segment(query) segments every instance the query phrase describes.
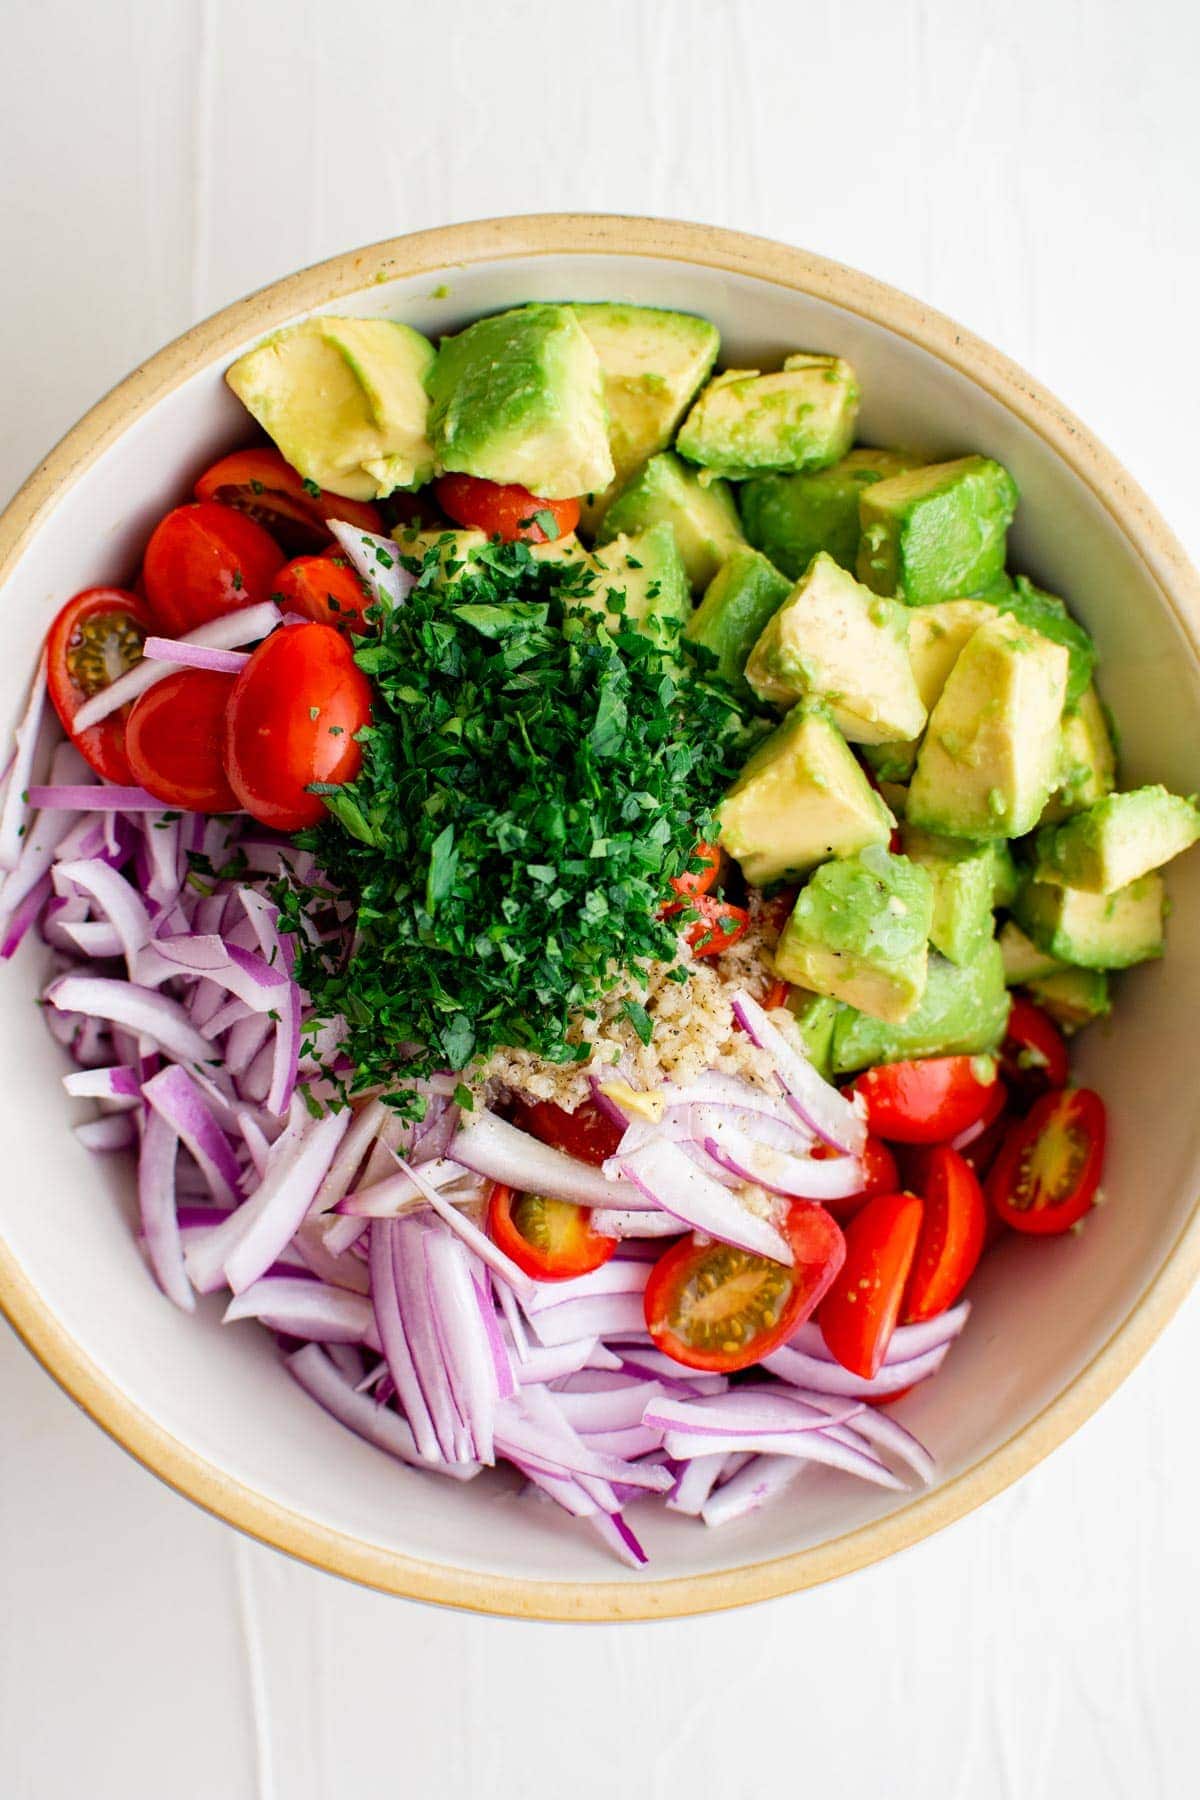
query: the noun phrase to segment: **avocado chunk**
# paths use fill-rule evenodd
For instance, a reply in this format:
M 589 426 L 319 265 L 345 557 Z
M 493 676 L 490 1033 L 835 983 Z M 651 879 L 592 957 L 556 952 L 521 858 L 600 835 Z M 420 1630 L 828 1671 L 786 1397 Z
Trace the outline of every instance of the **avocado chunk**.
M 1063 965 L 1058 959 L 1043 952 L 1011 918 L 1002 925 L 998 938 L 1004 969 L 1005 981 L 1008 986 L 1025 985 L 1031 981 L 1060 970 Z
M 615 475 L 605 492 L 586 496 L 584 526 L 593 533 L 609 501 L 649 457 L 666 448 L 693 397 L 712 369 L 719 349 L 719 334 L 712 322 L 690 314 L 626 304 L 577 302 L 572 308 L 598 357 L 609 418 L 608 434 Z
M 601 368 L 593 345 L 570 306 L 533 304 L 480 320 L 455 336 L 443 338 L 428 383 L 431 400 L 430 433 L 440 469 L 523 486 L 538 497 L 567 498 L 604 489 L 613 477 Z
M 909 658 L 918 693 L 927 713 L 934 709 L 962 647 L 980 625 L 996 618 L 995 604 L 981 599 L 961 599 L 905 609 Z M 909 781 L 915 766 L 920 742 L 916 739 L 865 748 L 865 758 L 881 781 Z
M 993 905 L 998 908 L 1008 908 L 1015 898 L 1019 884 L 1019 874 L 1011 849 L 1006 841 L 998 839 L 990 842 L 986 847 L 990 851 L 993 873 Z
M 685 637 L 691 642 L 706 647 L 717 659 L 717 674 L 748 696 L 751 690 L 743 675 L 748 657 L 763 630 L 790 592 L 790 583 L 765 556 L 747 546 L 736 547 L 717 571 L 686 626 Z
M 1089 635 L 1070 614 L 1063 600 L 1035 586 L 1023 576 L 1017 576 L 1011 593 L 998 601 L 999 607 L 1042 636 L 1061 644 L 1068 650 L 1070 662 L 1065 706 L 1073 709 L 1089 686 L 1095 662 L 1095 647 Z
M 1105 1016 L 1112 1010 L 1107 971 L 1095 969 L 1067 968 L 1052 972 L 1027 984 L 1029 994 L 1066 1032 L 1072 1033 L 1097 1018 Z
M 746 681 L 762 700 L 786 706 L 806 697 L 825 700 L 834 722 L 850 741 L 873 743 L 911 739 L 922 731 L 926 715 L 914 682 L 907 649 L 905 609 L 892 600 L 873 594 L 822 551 L 762 632 L 746 665 Z
M 837 356 L 802 351 L 786 358 L 781 372 L 763 374 L 755 370 L 728 370 L 717 376 L 701 393 L 679 431 L 675 444 L 681 456 L 721 475 L 741 478 L 761 470 L 798 471 L 833 464 L 851 448 L 860 392 L 853 368 Z
M 829 1080 L 832 1072 L 832 1049 L 835 1023 L 840 1009 L 839 1002 L 831 997 L 793 986 L 789 994 L 786 1004 L 794 1019 L 808 1059 L 823 1079 Z
M 1064 710 L 1059 757 L 1059 784 L 1043 811 L 1042 823 L 1056 823 L 1076 812 L 1089 807 L 1112 791 L 1115 784 L 1116 757 L 1105 709 L 1093 685 L 1088 685 L 1074 706 Z
M 596 539 L 600 544 L 622 533 L 633 534 L 663 520 L 672 526 L 694 592 L 706 588 L 732 550 L 744 542 L 731 489 L 723 480 L 705 485 L 674 453 L 666 452 L 652 457 L 634 480 L 607 509 Z
M 991 940 L 973 963 L 958 966 L 934 952 L 929 957 L 925 990 L 919 1006 L 901 1024 L 886 1024 L 862 1012 L 846 1007 L 840 1012 L 834 1029 L 833 1066 L 837 1076 L 881 1063 L 954 1054 L 980 1054 L 994 1051 L 1004 1037 L 1010 1002 L 1004 980 L 999 946 Z
M 487 534 L 477 528 L 416 528 L 409 526 L 397 526 L 392 535 L 402 555 L 422 563 L 428 551 L 436 546 L 438 552 L 439 574 L 443 581 L 455 580 L 482 559 L 491 544 Z M 582 563 L 594 567 L 591 555 L 572 532 L 552 541 L 527 545 L 534 562 L 547 562 L 565 565 Z
M 993 908 L 995 901 L 996 863 L 991 844 L 937 837 L 905 823 L 901 830 L 904 855 L 927 871 L 933 886 L 933 909 L 929 935 L 932 945 L 955 964 L 973 963 L 993 934 Z
M 424 384 L 436 356 L 429 341 L 405 325 L 386 319 L 365 320 L 322 316 L 282 330 L 239 358 L 226 372 L 227 383 L 302 477 L 345 498 L 369 501 L 430 480 L 434 457 L 427 436 L 429 403 Z
M 684 566 L 670 526 L 662 522 L 634 535 L 621 535 L 596 550 L 592 556 L 599 575 L 590 592 L 572 596 L 568 604 L 606 611 L 608 628 L 615 632 L 628 625 L 655 639 L 663 649 L 673 649 L 692 611 L 690 590 Z
M 893 855 L 881 846 L 868 847 L 862 854 L 821 865 L 801 892 L 774 951 L 774 965 L 781 977 L 842 1001 L 877 1019 L 900 1023 L 917 1008 L 926 986 L 927 948 L 933 905 L 933 888 L 928 873 L 903 855 Z
M 1164 946 L 1164 889 L 1161 875 L 1148 873 L 1114 894 L 1103 895 L 1028 879 L 1024 880 L 1013 906 L 1014 917 L 1036 945 L 1058 961 L 1094 969 L 1122 968 L 1162 955 Z
M 770 473 L 745 481 L 738 491 L 738 504 L 747 539 L 794 581 L 801 577 L 816 554 L 824 551 L 853 573 L 860 539 L 859 499 L 866 486 L 919 465 L 921 459 L 903 452 L 859 447 L 828 468 L 792 474 Z
M 720 840 L 740 864 L 748 881 L 759 886 L 805 872 L 833 856 L 849 856 L 872 844 L 886 844 L 895 822 L 826 712 L 818 707 L 802 704 L 755 750 L 719 807 Z
M 1036 880 L 1109 895 L 1169 861 L 1200 839 L 1200 810 L 1194 801 L 1173 795 L 1159 784 L 1124 793 L 1110 795 L 1058 826 L 1043 826 L 1036 838 Z
M 1016 484 L 1001 464 L 979 455 L 901 473 L 864 489 L 860 502 L 861 539 L 857 568 L 858 578 L 878 593 L 893 594 L 913 606 L 980 593 L 1004 573 L 1007 530 L 1019 499 Z
M 908 796 L 909 821 L 941 835 L 990 839 L 1023 835 L 1035 825 L 1057 776 L 1060 724 L 1068 670 L 1068 651 L 1002 615 L 973 632 L 956 661 L 932 714 L 919 752 Z

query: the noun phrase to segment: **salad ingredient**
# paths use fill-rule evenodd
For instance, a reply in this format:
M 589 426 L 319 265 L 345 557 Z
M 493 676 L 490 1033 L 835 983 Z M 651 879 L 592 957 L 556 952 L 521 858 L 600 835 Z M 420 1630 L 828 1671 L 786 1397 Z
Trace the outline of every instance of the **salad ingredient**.
M 994 596 L 998 609 L 1028 629 L 1066 649 L 1069 660 L 1068 676 L 1064 710 L 1077 704 L 1089 685 L 1095 661 L 1095 647 L 1086 631 L 1071 616 L 1064 601 L 1060 597 L 1037 587 L 1024 576 L 1019 575 L 1012 581 L 1010 591 L 997 591 Z
M 928 958 L 925 990 L 919 1005 L 900 1023 L 882 1021 L 852 1007 L 841 1007 L 835 1020 L 832 1059 L 837 1074 L 850 1073 L 871 1065 L 918 1058 L 994 1051 L 1002 1039 L 1010 1003 L 1004 982 L 1002 958 L 998 946 L 993 940 L 974 962 L 959 967 L 931 950 Z
M 129 591 L 101 586 L 78 593 L 60 609 L 47 635 L 45 679 L 54 709 L 77 750 L 96 774 L 122 785 L 133 780 L 125 746 L 127 713 L 116 710 L 98 722 L 80 727 L 76 719 L 86 702 L 139 662 L 145 639 L 156 623 L 146 602 Z M 33 739 L 28 740 L 28 754 L 33 755 Z
M 1094 1203 L 1102 1169 L 1106 1137 L 1106 1112 L 1101 1098 L 1089 1089 L 1069 1089 L 1047 1093 L 1022 1120 L 1013 1123 L 987 1179 L 987 1200 L 1004 1223 L 1022 1232 L 1038 1235 L 1062 1233 L 1081 1219 Z
M 786 357 L 781 371 L 765 374 L 752 370 L 728 370 L 714 377 L 701 393 L 680 428 L 676 442 L 680 455 L 721 475 L 740 478 L 764 469 L 796 471 L 833 464 L 848 451 L 853 440 L 860 392 L 853 368 L 839 357 L 804 351 Z
M 624 1115 L 617 1124 L 595 1101 L 584 1100 L 572 1112 L 550 1101 L 519 1102 L 513 1122 L 545 1143 L 564 1151 L 573 1158 L 599 1167 L 615 1153 L 625 1129 Z
M 845 1250 L 842 1232 L 822 1207 L 798 1200 L 789 1207 L 785 1227 L 791 1255 L 790 1265 L 740 1249 L 694 1236 L 682 1238 L 655 1263 L 645 1290 L 645 1321 L 654 1344 L 675 1362 L 696 1370 L 726 1372 L 749 1367 L 785 1343 L 821 1301 L 842 1264 Z
M 1120 969 L 1163 954 L 1165 934 L 1165 892 L 1160 874 L 1147 874 L 1112 895 L 1101 895 L 1025 878 L 1014 904 L 1014 916 L 1038 948 L 1058 961 L 1095 969 Z
M 863 1201 L 879 1194 L 893 1193 L 900 1190 L 900 1182 L 896 1159 L 882 1138 L 873 1135 L 868 1137 L 859 1158 L 861 1169 L 861 1185 L 856 1193 L 844 1199 L 829 1197 L 824 1203 L 841 1221 L 851 1216 L 860 1208 Z
M 946 1312 L 957 1301 L 975 1269 L 986 1243 L 987 1213 L 978 1177 L 964 1157 L 948 1144 L 938 1144 L 914 1158 L 913 1178 L 925 1207 L 911 1270 L 902 1301 L 900 1317 L 905 1325 L 917 1324 Z
M 849 571 L 855 570 L 860 536 L 859 504 L 863 490 L 873 483 L 919 465 L 920 459 L 900 451 L 854 448 L 832 466 L 790 474 L 768 473 L 743 482 L 738 491 L 738 505 L 747 539 L 793 582 L 801 579 L 816 554 L 824 552 Z
M 829 996 L 819 995 L 806 989 L 785 984 L 788 988 L 786 1004 L 795 1022 L 797 1032 L 809 1061 L 825 1080 L 829 1080 L 832 1073 L 832 1055 L 835 1025 L 841 1004 Z
M 717 883 L 721 869 L 721 851 L 719 845 L 702 841 L 694 846 L 687 870 L 669 881 L 668 886 L 676 894 L 689 900 L 708 892 Z
M 1107 1015 L 1111 1010 L 1108 974 L 1104 970 L 1081 969 L 1060 969 L 1028 983 L 1028 990 L 1036 1002 L 1064 1031 L 1073 1032 L 1095 1019 Z
M 876 844 L 856 855 L 820 865 L 800 894 L 775 951 L 775 967 L 785 979 L 844 1001 L 873 1016 L 893 1023 L 912 1015 L 923 994 L 927 977 L 927 947 L 932 911 L 932 884 L 924 869 Z
M 663 1134 L 652 1133 L 633 1150 L 623 1150 L 616 1159 L 620 1170 L 650 1204 L 674 1215 L 681 1223 L 725 1243 L 785 1264 L 792 1260 L 787 1242 L 773 1222 L 751 1211 L 722 1184 Z
M 440 508 L 458 525 L 481 530 L 488 538 L 497 537 L 506 542 L 522 539 L 535 543 L 549 542 L 574 532 L 580 513 L 579 501 L 573 498 L 549 500 L 537 498 L 525 488 L 460 474 L 442 476 L 434 486 Z
M 132 776 L 154 797 L 169 806 L 202 813 L 235 811 L 238 803 L 223 767 L 225 713 L 236 679 L 230 674 L 194 668 L 179 668 L 146 691 L 132 706 L 126 726 L 126 748 Z
M 700 958 L 723 954 L 743 938 L 750 927 L 750 915 L 746 909 L 705 894 L 688 902 L 684 912 L 699 914 L 698 918 L 684 927 L 684 938 L 695 957 Z
M 907 622 L 909 655 L 917 687 L 927 711 L 932 712 L 967 641 L 981 625 L 994 622 L 997 615 L 994 601 L 981 599 L 957 598 L 926 603 L 909 609 Z
M 892 1063 L 867 1070 L 855 1080 L 852 1091 L 863 1101 L 870 1130 L 888 1141 L 910 1144 L 932 1144 L 953 1139 L 985 1115 L 993 1100 L 998 1077 L 993 1057 L 961 1055 Z
M 645 634 L 677 661 L 677 640 L 691 613 L 691 600 L 685 567 L 670 527 L 662 522 L 634 535 L 622 534 L 595 549 L 592 559 L 598 576 L 594 587 L 578 596 L 578 603 L 603 612 L 609 631 L 616 633 L 632 628 Z
M 1032 1102 L 1048 1090 L 1065 1088 L 1069 1078 L 1069 1061 L 1067 1047 L 1053 1021 L 1045 1011 L 1028 999 L 1016 995 L 1010 1011 L 1001 1054 L 1001 1065 L 1005 1083 L 1009 1091 L 1023 1101 Z
M 1093 684 L 1089 684 L 1075 703 L 1064 710 L 1060 748 L 1059 784 L 1044 810 L 1043 823 L 1055 823 L 1075 812 L 1092 805 L 1113 790 L 1116 774 L 1115 755 L 1105 709 Z
M 857 577 L 876 592 L 895 595 L 913 606 L 984 592 L 1004 575 L 1007 532 L 1019 497 L 1015 481 L 1000 464 L 982 456 L 969 456 L 955 461 L 922 467 L 893 475 L 864 489 L 859 505 L 862 534 L 858 555 Z
M 1036 839 L 1035 880 L 1096 894 L 1111 895 L 1166 863 L 1200 839 L 1200 810 L 1194 801 L 1170 794 L 1162 785 L 1156 785 L 1102 798 L 1087 809 L 1076 812 L 1066 824 L 1044 826 Z
M 617 1249 L 616 1237 L 601 1235 L 593 1228 L 588 1208 L 536 1193 L 516 1193 L 504 1184 L 495 1183 L 488 1202 L 487 1230 L 499 1248 L 529 1275 L 540 1281 L 562 1281 L 586 1274 L 608 1262 Z
M 598 545 L 622 534 L 632 535 L 662 523 L 671 526 L 694 593 L 708 587 L 728 555 L 744 541 L 731 488 L 727 482 L 717 479 L 706 484 L 673 452 L 665 451 L 650 458 L 641 471 L 607 508 L 597 532 Z
M 842 1367 L 865 1380 L 874 1380 L 881 1368 L 896 1325 L 923 1224 L 924 1208 L 922 1200 L 909 1192 L 872 1197 L 845 1227 L 845 1259 L 819 1309 L 819 1326 L 826 1346 Z
M 308 482 L 354 502 L 367 502 L 427 481 L 433 473 L 433 458 L 427 436 L 429 405 L 425 387 L 436 355 L 429 341 L 404 324 L 384 319 L 352 319 L 323 315 L 277 333 L 235 361 L 225 379 L 292 466 Z
M 752 694 L 744 673 L 749 655 L 773 616 L 790 592 L 790 582 L 759 552 L 743 545 L 733 549 L 706 587 L 702 600 L 686 621 L 684 635 L 688 642 L 708 650 L 716 660 L 717 673 L 748 700 Z
M 154 657 L 146 656 L 81 705 L 72 721 L 76 731 L 85 730 L 126 706 L 170 672 L 171 663 L 164 653 L 167 643 L 173 643 L 176 655 L 198 649 L 232 650 L 265 637 L 280 621 L 280 612 L 272 601 L 224 615 L 176 640 L 155 639 L 159 653 Z
M 375 534 L 383 529 L 382 517 L 373 505 L 352 500 L 320 488 L 315 491 L 274 447 L 255 446 L 234 452 L 215 463 L 198 479 L 193 493 L 198 501 L 216 501 L 245 513 L 262 525 L 290 556 L 319 552 L 330 544 L 329 521 L 335 518 Z
M 995 844 L 935 836 L 905 822 L 900 831 L 904 854 L 927 872 L 933 885 L 933 911 L 930 932 L 930 943 L 952 962 L 960 965 L 971 964 L 983 951 L 993 936 L 997 865 Z
M 232 612 L 270 600 L 277 575 L 284 562 L 283 554 L 265 529 L 246 514 L 214 502 L 191 502 L 168 513 L 151 535 L 144 558 L 143 575 L 149 608 L 173 633 L 182 634 Z
M 334 626 L 362 635 L 370 630 L 365 614 L 376 600 L 345 557 L 322 554 L 301 556 L 288 563 L 275 579 L 275 597 L 284 611 L 297 614 L 313 622 Z
M 318 823 L 326 814 L 321 791 L 354 780 L 363 755 L 357 734 L 371 723 L 372 691 L 341 634 L 332 627 L 315 623 L 285 627 L 262 642 L 232 686 L 225 715 L 224 761 L 230 785 L 242 806 L 257 820 L 277 830 L 292 831 Z

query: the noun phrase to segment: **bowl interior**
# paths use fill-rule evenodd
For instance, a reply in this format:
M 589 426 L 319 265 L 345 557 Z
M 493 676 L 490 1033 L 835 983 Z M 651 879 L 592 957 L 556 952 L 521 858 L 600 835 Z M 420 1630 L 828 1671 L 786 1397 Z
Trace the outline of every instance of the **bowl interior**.
M 483 1575 L 477 1603 L 522 1609 L 513 1582 L 639 1583 L 552 1505 L 521 1500 L 503 1475 L 462 1486 L 414 1474 L 357 1441 L 315 1408 L 283 1372 L 268 1336 L 251 1324 L 222 1329 L 215 1299 L 188 1321 L 161 1297 L 147 1276 L 132 1235 L 132 1184 L 126 1158 L 93 1159 L 66 1128 L 84 1109 L 63 1098 L 63 1062 L 33 1010 L 41 960 L 29 950 L 2 976 L 0 1054 L 9 1073 L 0 1096 L 0 1120 L 10 1175 L 0 1189 L 0 1232 L 23 1276 L 98 1371 L 173 1441 L 274 1505 L 390 1554 Z M 770 365 L 798 346 L 835 350 L 855 363 L 862 381 L 862 438 L 944 455 L 983 450 L 1012 468 L 1024 495 L 1012 540 L 1016 565 L 1068 599 L 1100 644 L 1102 690 L 1120 725 L 1125 782 L 1160 779 L 1184 793 L 1200 787 L 1200 674 L 1195 653 L 1151 572 L 1116 520 L 1046 442 L 986 391 L 917 344 L 854 311 L 749 275 L 649 255 L 561 254 L 514 257 L 370 284 L 329 310 L 400 317 L 428 333 L 455 328 L 475 315 L 531 298 L 614 298 L 695 310 L 718 322 L 727 364 Z M 1193 1205 L 1198 1121 L 1180 1083 L 1200 1002 L 1200 858 L 1174 870 L 1170 958 L 1119 979 L 1116 1017 L 1081 1040 L 1077 1066 L 1112 1109 L 1108 1201 L 1080 1235 L 1046 1243 L 1009 1240 L 987 1260 L 974 1286 L 975 1316 L 938 1379 L 901 1404 L 898 1414 L 933 1448 L 945 1481 L 972 1467 L 1028 1424 L 1106 1344 L 1159 1270 Z M 0 721 L 15 720 L 47 620 L 77 588 L 131 576 L 149 528 L 215 456 L 247 435 L 245 417 L 221 381 L 225 358 L 198 370 L 122 433 L 62 495 L 20 559 L 4 592 L 8 649 L 0 671 Z M 829 1472 L 812 1472 L 774 1506 L 720 1532 L 649 1506 L 634 1515 L 658 1580 L 730 1571 L 826 1543 L 912 1503 Z

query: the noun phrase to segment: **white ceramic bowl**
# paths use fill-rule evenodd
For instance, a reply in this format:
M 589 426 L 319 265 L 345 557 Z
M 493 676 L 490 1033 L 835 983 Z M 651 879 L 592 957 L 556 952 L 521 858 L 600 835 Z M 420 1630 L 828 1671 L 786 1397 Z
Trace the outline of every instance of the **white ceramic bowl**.
M 986 1260 L 972 1288 L 975 1314 L 941 1374 L 899 1409 L 937 1455 L 942 1481 L 931 1493 L 897 1498 L 829 1472 L 812 1473 L 777 1504 L 722 1531 L 646 1506 L 636 1516 L 652 1558 L 646 1574 L 621 1573 L 597 1543 L 552 1506 L 522 1501 L 502 1475 L 462 1487 L 409 1471 L 347 1434 L 296 1389 L 257 1326 L 220 1327 L 217 1299 L 185 1319 L 152 1286 L 133 1241 L 130 1168 L 78 1148 L 60 1083 L 63 1061 L 32 1008 L 40 960 L 32 950 L 0 974 L 0 1111 L 7 1176 L 0 1190 L 0 1301 L 33 1352 L 101 1425 L 165 1480 L 234 1524 L 323 1567 L 404 1594 L 497 1612 L 561 1618 L 632 1618 L 706 1610 L 792 1590 L 877 1559 L 954 1519 L 1020 1475 L 1080 1423 L 1122 1379 L 1182 1298 L 1198 1269 L 1197 1111 L 1186 1082 L 1200 1002 L 1200 857 L 1173 871 L 1169 959 L 1121 978 L 1115 1019 L 1081 1039 L 1077 1067 L 1108 1099 L 1112 1129 L 1105 1205 L 1077 1238 L 1008 1241 Z M 760 239 L 664 221 L 586 217 L 516 218 L 420 234 L 350 254 L 279 283 L 203 324 L 136 371 L 62 442 L 0 520 L 7 650 L 0 672 L 0 724 L 14 720 L 47 623 L 62 599 L 88 584 L 130 578 L 150 528 L 210 461 L 248 435 L 246 418 L 221 381 L 229 360 L 266 331 L 314 309 L 397 316 L 432 334 L 525 299 L 619 299 L 693 310 L 719 323 L 725 362 L 756 367 L 800 346 L 841 352 L 862 377 L 862 437 L 944 456 L 983 450 L 1012 469 L 1024 494 L 1011 544 L 1016 564 L 1067 598 L 1099 642 L 1103 691 L 1121 726 L 1126 781 L 1161 780 L 1186 793 L 1200 787 L 1200 594 L 1196 577 L 1159 517 L 1110 456 L 1022 371 L 942 317 L 856 273 Z

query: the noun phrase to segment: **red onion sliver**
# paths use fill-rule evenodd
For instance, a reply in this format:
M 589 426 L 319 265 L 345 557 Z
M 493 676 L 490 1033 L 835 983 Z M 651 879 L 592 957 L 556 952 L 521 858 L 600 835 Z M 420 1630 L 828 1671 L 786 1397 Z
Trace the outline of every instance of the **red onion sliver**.
M 150 661 L 159 661 L 175 666 L 238 675 L 250 659 L 249 652 L 226 650 L 149 635 L 143 645 L 143 656 Z
M 183 644 L 230 649 L 253 642 L 266 636 L 280 621 L 279 609 L 271 602 L 264 602 L 228 613 L 193 630 L 177 641 Z M 73 729 L 78 733 L 97 723 L 137 697 L 170 673 L 171 664 L 144 659 L 83 704 L 74 716 Z

